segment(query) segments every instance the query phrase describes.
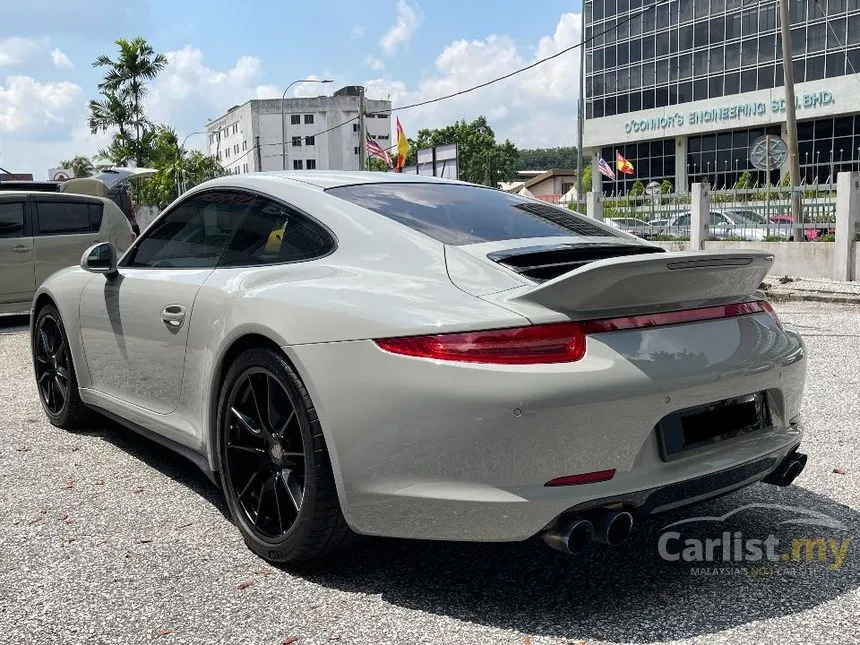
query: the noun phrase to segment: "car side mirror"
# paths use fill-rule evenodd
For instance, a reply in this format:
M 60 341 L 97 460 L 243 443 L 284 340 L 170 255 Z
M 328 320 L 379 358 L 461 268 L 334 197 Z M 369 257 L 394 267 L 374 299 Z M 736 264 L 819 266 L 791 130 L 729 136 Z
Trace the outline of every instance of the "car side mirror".
M 80 263 L 81 268 L 92 273 L 104 274 L 109 277 L 117 274 L 117 255 L 115 247 L 110 243 L 99 243 L 88 248 L 82 255 Z

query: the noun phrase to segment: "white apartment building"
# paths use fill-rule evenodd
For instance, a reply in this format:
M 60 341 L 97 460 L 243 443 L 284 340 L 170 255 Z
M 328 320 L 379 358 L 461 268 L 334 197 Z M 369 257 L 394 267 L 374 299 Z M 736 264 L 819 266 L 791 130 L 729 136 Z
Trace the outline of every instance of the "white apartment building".
M 328 96 L 309 98 L 289 98 L 283 101 L 284 122 L 282 127 L 282 99 L 253 99 L 232 108 L 224 115 L 207 124 L 209 154 L 216 156 L 229 173 L 238 174 L 250 172 L 279 170 L 283 168 L 301 170 L 328 169 L 358 170 L 360 145 L 358 116 L 361 87 L 347 86 Z M 367 135 L 387 149 L 393 144 L 390 111 L 391 101 L 365 99 Z M 342 127 L 333 127 L 345 123 Z

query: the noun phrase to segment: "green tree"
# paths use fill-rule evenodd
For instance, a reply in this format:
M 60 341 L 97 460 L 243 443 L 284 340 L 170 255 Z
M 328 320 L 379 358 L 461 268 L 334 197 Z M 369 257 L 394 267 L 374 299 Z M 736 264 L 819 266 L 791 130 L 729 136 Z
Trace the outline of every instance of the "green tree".
M 671 194 L 673 191 L 673 185 L 671 181 L 667 179 L 665 179 L 661 182 L 659 192 L 662 194 Z
M 583 195 L 588 193 L 592 191 L 593 171 L 592 164 L 588 164 L 583 167 L 582 184 L 582 189 Z
M 107 152 L 113 157 L 121 157 L 124 163 L 130 156 L 139 168 L 144 165 L 148 140 L 154 128 L 144 113 L 143 102 L 147 92 L 147 82 L 154 80 L 167 64 L 167 58 L 162 54 L 158 54 L 144 38 L 138 37 L 131 40 L 121 38 L 115 41 L 119 51 L 116 60 L 101 54 L 92 66 L 106 68 L 104 79 L 98 86 L 104 100 L 90 102 L 90 128 L 93 133 L 115 129 L 117 133 Z
M 368 168 L 370 171 L 385 172 L 389 171 L 391 168 L 385 162 L 380 159 L 376 157 L 369 157 L 368 162 Z
M 640 180 L 636 180 L 631 187 L 629 191 L 629 196 L 640 196 L 645 194 L 645 189 L 644 185 Z
M 99 151 L 98 156 L 118 165 L 125 165 L 134 157 L 131 108 L 129 102 L 119 94 L 114 92 L 102 91 L 102 100 L 93 99 L 89 103 L 90 115 L 88 121 L 90 129 L 93 134 L 100 132 L 114 131 L 111 143 L 106 149 Z
M 457 144 L 459 178 L 466 181 L 494 186 L 500 181 L 510 180 L 514 175 L 518 149 L 508 139 L 501 143 L 496 142 L 495 133 L 484 116 L 480 116 L 470 123 L 462 120 L 440 129 L 424 129 L 419 131 L 415 145 L 417 149 L 438 145 Z
M 78 155 L 72 158 L 60 162 L 60 167 L 71 169 L 75 177 L 87 177 L 93 174 L 94 166 L 92 162 L 87 156 Z
M 564 147 L 524 149 L 518 151 L 515 167 L 516 171 L 525 170 L 547 170 L 555 168 L 566 169 L 577 169 L 578 157 L 577 148 L 572 146 Z
M 753 184 L 751 174 L 748 170 L 744 170 L 737 180 L 734 185 L 734 189 L 741 190 L 751 188 Z
M 190 151 L 180 150 L 178 135 L 174 129 L 162 123 L 153 130 L 147 143 L 148 151 L 145 161 L 147 166 L 157 169 L 157 173 L 151 177 L 139 180 L 132 180 L 135 197 L 138 203 L 164 207 L 178 197 L 180 185 L 186 190 L 207 180 L 225 174 L 223 167 L 214 157 L 195 150 Z

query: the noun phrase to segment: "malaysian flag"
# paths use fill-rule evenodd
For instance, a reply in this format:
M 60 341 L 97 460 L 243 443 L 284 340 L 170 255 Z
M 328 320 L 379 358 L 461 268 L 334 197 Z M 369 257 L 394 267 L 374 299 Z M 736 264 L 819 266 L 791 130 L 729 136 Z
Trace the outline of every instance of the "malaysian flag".
M 615 173 L 602 156 L 598 158 L 597 164 L 597 168 L 600 173 L 604 176 L 610 179 L 615 179 Z
M 386 150 L 375 141 L 368 138 L 366 144 L 368 154 L 372 157 L 378 158 L 384 161 L 389 167 L 393 166 L 391 158 Z

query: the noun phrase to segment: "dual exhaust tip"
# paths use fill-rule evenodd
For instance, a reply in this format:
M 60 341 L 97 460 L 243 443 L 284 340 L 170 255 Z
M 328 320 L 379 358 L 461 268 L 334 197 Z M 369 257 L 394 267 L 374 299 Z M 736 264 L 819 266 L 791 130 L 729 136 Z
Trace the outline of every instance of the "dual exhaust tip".
M 611 546 L 616 546 L 624 542 L 630 535 L 633 524 L 633 518 L 630 512 L 608 509 L 599 509 L 558 524 L 543 534 L 544 541 L 551 547 L 565 553 L 576 555 L 585 552 L 594 541 Z M 807 462 L 807 454 L 792 452 L 762 481 L 766 483 L 782 486 L 790 486 L 803 471 Z
M 576 555 L 585 552 L 590 546 L 593 541 L 599 542 L 610 546 L 617 546 L 623 542 L 629 537 L 633 524 L 633 517 L 628 511 L 600 510 L 583 517 L 578 517 L 560 524 L 543 534 L 544 541 L 551 547 L 565 553 Z
M 775 470 L 766 477 L 762 482 L 780 486 L 790 486 L 794 481 L 803 471 L 807 462 L 807 455 L 799 452 L 793 452 L 786 457 Z

